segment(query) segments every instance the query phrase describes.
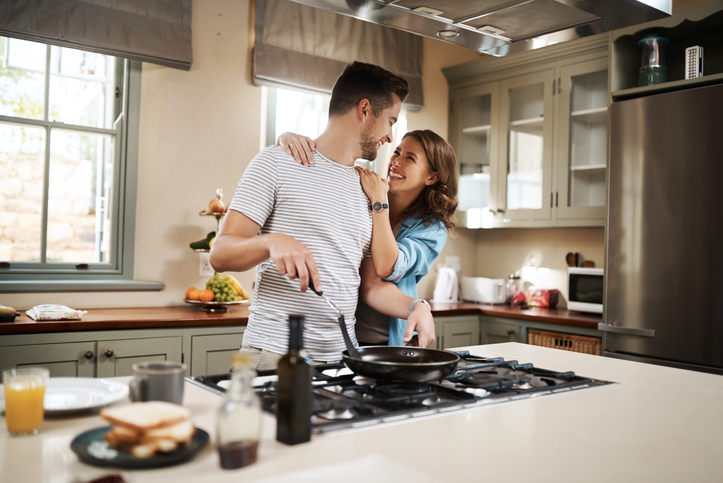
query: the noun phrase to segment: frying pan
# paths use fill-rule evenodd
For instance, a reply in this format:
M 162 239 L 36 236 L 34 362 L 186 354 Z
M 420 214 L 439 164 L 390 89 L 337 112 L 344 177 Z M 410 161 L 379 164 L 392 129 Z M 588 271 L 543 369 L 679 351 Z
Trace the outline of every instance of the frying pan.
M 325 301 L 337 315 L 337 320 L 343 336 L 347 350 L 342 353 L 343 363 L 356 374 L 378 379 L 392 380 L 403 382 L 427 382 L 441 379 L 454 371 L 460 359 L 459 355 L 448 351 L 406 346 L 372 346 L 355 348 L 348 333 L 343 314 L 337 306 L 326 296 L 321 291 L 317 291 L 310 282 L 310 288 Z

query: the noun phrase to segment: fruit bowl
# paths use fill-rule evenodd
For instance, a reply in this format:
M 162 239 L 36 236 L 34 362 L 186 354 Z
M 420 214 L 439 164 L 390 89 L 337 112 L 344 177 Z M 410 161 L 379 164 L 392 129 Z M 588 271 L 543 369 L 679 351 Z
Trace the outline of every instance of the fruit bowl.
M 250 299 L 241 300 L 224 302 L 210 301 L 189 300 L 184 298 L 184 302 L 190 304 L 201 305 L 200 310 L 205 312 L 220 313 L 224 313 L 228 311 L 227 305 L 246 305 L 250 304 Z

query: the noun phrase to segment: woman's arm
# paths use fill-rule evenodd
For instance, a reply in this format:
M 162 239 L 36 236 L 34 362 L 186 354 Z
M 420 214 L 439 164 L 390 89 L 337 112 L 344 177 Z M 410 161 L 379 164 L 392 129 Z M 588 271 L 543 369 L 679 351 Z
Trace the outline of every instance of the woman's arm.
M 393 273 L 399 250 L 389 219 L 389 209 L 384 209 L 379 212 L 372 211 L 372 217 L 373 227 L 371 247 L 372 257 L 376 272 L 379 277 L 386 277 Z M 361 184 L 371 204 L 378 202 L 384 204 L 387 200 L 388 184 L 375 172 L 357 166 L 356 168 L 360 175 Z
M 305 166 L 314 165 L 312 152 L 315 150 L 316 146 L 314 141 L 308 137 L 289 132 L 285 133 L 281 134 L 277 140 L 277 144 L 283 147 L 285 152 L 293 157 L 299 163 Z

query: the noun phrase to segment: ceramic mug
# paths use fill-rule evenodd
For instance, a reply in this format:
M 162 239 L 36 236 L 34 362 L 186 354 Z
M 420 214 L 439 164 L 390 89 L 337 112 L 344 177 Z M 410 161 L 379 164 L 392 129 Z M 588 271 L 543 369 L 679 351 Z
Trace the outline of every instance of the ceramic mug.
M 184 363 L 165 361 L 151 361 L 132 365 L 134 376 L 129 386 L 129 394 L 131 401 L 164 401 L 182 405 L 184 380 L 186 367 Z

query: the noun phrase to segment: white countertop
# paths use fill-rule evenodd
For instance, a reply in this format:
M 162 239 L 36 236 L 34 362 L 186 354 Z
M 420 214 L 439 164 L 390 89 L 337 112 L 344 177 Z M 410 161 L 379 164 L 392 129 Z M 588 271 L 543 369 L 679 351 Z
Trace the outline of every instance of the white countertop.
M 355 482 L 412 481 L 422 483 L 455 481 L 534 482 L 723 482 L 723 377 L 515 343 L 507 343 L 467 348 L 475 355 L 513 359 L 547 369 L 575 371 L 578 375 L 620 383 L 616 384 L 477 408 L 418 420 L 383 424 L 372 427 L 313 436 L 311 443 L 288 447 L 275 441 L 275 419 L 265 414 L 257 464 L 238 470 L 221 470 L 213 444 L 188 463 L 169 468 L 128 472 L 132 483 L 153 481 L 194 482 L 206 481 L 231 482 Z M 79 462 L 68 446 L 77 433 L 108 424 L 96 415 L 46 420 L 39 436 L 9 437 L 4 420 L 0 422 L 0 483 L 71 482 L 74 475 L 95 470 Z M 187 382 L 183 404 L 191 409 L 196 425 L 214 435 L 215 412 L 222 398 Z

